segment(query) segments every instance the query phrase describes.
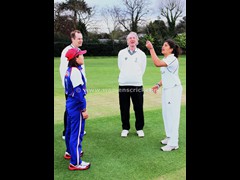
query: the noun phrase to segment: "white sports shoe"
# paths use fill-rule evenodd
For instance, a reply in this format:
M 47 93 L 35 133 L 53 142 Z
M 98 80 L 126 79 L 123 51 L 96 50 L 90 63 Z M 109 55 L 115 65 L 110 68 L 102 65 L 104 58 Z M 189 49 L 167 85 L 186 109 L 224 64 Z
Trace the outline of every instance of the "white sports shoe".
M 89 169 L 91 164 L 89 162 L 81 161 L 83 162 L 79 165 L 74 165 L 70 164 L 69 166 L 69 170 L 84 170 Z
M 62 136 L 62 139 L 65 140 L 65 136 Z
M 144 133 L 143 130 L 138 130 L 137 133 L 139 137 L 144 137 Z
M 167 137 L 160 142 L 165 145 L 168 143 L 169 137 Z
M 179 148 L 179 146 L 171 146 L 167 145 L 160 148 L 162 149 L 160 150 L 165 151 L 170 151 L 175 150 Z
M 88 162 L 82 161 L 81 165 L 84 166 L 89 166 L 90 164 L 90 162 Z
M 86 131 L 84 131 L 84 136 L 86 133 Z
M 121 137 L 127 137 L 127 136 L 129 132 L 128 130 L 122 130 L 121 135 Z

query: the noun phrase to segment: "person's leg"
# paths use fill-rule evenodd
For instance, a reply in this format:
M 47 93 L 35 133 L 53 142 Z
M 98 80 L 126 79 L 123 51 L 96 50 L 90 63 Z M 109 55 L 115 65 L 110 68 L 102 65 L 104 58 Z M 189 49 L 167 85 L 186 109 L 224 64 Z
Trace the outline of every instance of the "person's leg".
M 64 129 L 62 135 L 63 136 L 65 136 L 66 129 L 67 119 L 67 110 L 65 108 L 64 117 Z
M 178 87 L 171 88 L 169 96 L 171 95 L 171 98 L 169 98 L 168 108 L 167 112 L 169 127 L 170 134 L 170 138 L 167 144 L 167 145 L 172 146 L 178 146 L 179 136 L 179 128 L 180 118 L 181 100 L 182 90 L 182 86 L 176 86 Z
M 64 129 L 62 134 L 63 138 L 64 139 L 65 139 L 65 135 L 67 123 L 67 110 L 65 106 L 64 119 Z M 65 93 L 65 100 L 67 100 L 67 96 Z
M 81 164 L 81 160 L 80 156 L 82 145 L 83 132 L 84 130 L 82 126 L 82 123 L 83 119 L 80 110 L 73 112 L 71 118 L 71 132 L 69 144 L 71 157 L 70 162 L 73 165 L 79 165 Z
M 133 107 L 135 114 L 136 121 L 135 122 L 135 127 L 137 131 L 139 130 L 143 130 L 144 124 L 144 119 L 143 104 L 144 100 L 143 96 L 144 94 L 143 87 L 141 86 L 139 87 L 132 87 L 131 90 L 131 98 L 133 103 Z
M 65 133 L 65 137 L 66 151 L 68 153 L 71 155 L 69 143 L 70 142 L 71 130 L 71 118 L 72 116 L 70 112 L 68 115 L 67 113 L 67 118 L 66 118 L 68 122 L 69 126 L 66 127 Z
M 167 112 L 167 104 L 168 94 L 166 89 L 162 89 L 162 114 L 164 126 L 165 133 L 166 137 L 170 137 L 170 134 L 168 121 L 167 117 L 168 119 Z
M 129 88 L 126 86 L 119 86 L 119 100 L 120 110 L 122 125 L 122 129 L 125 130 L 129 130 L 130 128 L 130 121 L 129 123 L 130 117 L 130 97 Z

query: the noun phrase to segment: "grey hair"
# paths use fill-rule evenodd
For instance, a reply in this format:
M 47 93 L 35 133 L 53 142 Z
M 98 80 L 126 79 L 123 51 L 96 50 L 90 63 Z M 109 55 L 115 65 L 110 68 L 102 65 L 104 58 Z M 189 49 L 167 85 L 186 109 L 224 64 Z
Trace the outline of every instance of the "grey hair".
M 129 39 L 130 35 L 134 35 L 135 36 L 137 41 L 136 44 L 137 45 L 140 43 L 138 42 L 139 40 L 138 36 L 136 32 L 131 31 L 127 36 L 126 39 L 127 40 Z M 127 42 L 127 43 L 128 43 L 129 42 Z

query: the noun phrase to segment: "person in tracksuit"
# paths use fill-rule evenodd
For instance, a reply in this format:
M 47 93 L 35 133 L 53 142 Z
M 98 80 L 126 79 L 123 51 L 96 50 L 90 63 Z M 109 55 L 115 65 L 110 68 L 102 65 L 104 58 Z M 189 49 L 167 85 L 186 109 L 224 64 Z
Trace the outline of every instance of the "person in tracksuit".
M 181 49 L 173 40 L 169 39 L 163 43 L 161 52 L 164 56 L 162 60 L 159 59 L 156 54 L 152 44 L 150 41 L 146 41 L 146 46 L 150 52 L 153 61 L 156 67 L 160 67 L 161 75 L 162 79 L 158 83 L 151 88 L 155 94 L 161 85 L 162 87 L 162 112 L 165 131 L 166 137 L 160 142 L 166 146 L 161 147 L 161 151 L 171 151 L 179 148 L 178 139 L 179 141 L 179 133 L 180 113 L 181 105 L 182 87 L 180 79 L 178 74 L 179 66 L 178 57 L 181 53 Z
M 87 170 L 90 166 L 89 162 L 82 161 L 81 157 L 82 157 L 83 153 L 82 148 L 83 135 L 84 137 L 85 120 L 89 117 L 86 108 L 86 102 L 85 95 L 87 94 L 85 77 L 81 71 L 82 69 L 81 67 L 84 63 L 84 59 L 83 54 L 85 54 L 87 50 L 81 50 L 77 48 L 72 48 L 67 51 L 66 56 L 69 62 L 68 64 L 68 68 L 65 75 L 65 92 L 68 97 L 66 103 L 66 108 L 68 113 L 67 116 L 67 124 L 65 135 L 66 151 L 64 157 L 66 159 L 70 159 L 69 170 Z
M 62 87 L 65 88 L 64 79 L 65 74 L 68 67 L 68 59 L 66 57 L 66 53 L 69 49 L 73 48 L 77 48 L 81 49 L 78 47 L 82 46 L 83 41 L 83 37 L 82 33 L 78 30 L 74 30 L 70 33 L 71 43 L 72 44 L 67 45 L 63 50 L 61 53 L 60 62 L 59 70 L 60 74 L 61 81 L 62 83 Z M 64 128 L 62 134 L 62 139 L 65 139 L 65 134 L 67 123 L 67 111 L 65 108 L 64 117 Z M 84 64 L 82 65 L 81 66 L 83 75 L 84 75 L 86 81 L 87 81 L 86 77 L 85 68 Z M 65 93 L 65 100 L 67 100 L 67 97 Z M 83 133 L 86 134 L 86 131 Z

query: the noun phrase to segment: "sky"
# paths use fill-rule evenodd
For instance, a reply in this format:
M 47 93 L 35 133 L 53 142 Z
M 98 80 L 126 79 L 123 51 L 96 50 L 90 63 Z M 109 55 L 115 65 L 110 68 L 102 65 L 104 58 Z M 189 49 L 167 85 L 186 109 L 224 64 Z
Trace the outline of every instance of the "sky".
M 108 33 L 107 27 L 106 25 L 101 18 L 100 13 L 99 13 L 101 9 L 106 8 L 112 8 L 113 6 L 117 6 L 121 5 L 121 0 L 85 0 L 89 7 L 91 7 L 95 6 L 96 12 L 97 12 L 94 18 L 96 20 L 97 24 L 94 24 L 98 27 L 101 27 L 99 31 L 102 32 L 106 32 Z M 149 20 L 147 21 L 152 21 L 157 20 L 159 15 L 160 15 L 159 10 L 159 4 L 160 0 L 146 0 L 150 3 L 149 7 L 151 14 L 149 12 L 147 19 Z M 66 2 L 66 0 L 54 0 L 54 4 L 56 2 L 62 3 L 60 2 Z M 185 4 L 186 7 L 186 0 L 180 0 L 183 1 Z M 186 13 L 183 14 L 186 15 Z

